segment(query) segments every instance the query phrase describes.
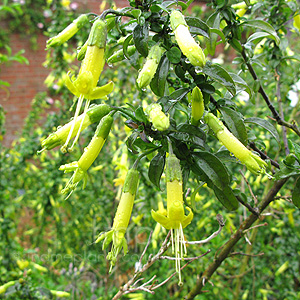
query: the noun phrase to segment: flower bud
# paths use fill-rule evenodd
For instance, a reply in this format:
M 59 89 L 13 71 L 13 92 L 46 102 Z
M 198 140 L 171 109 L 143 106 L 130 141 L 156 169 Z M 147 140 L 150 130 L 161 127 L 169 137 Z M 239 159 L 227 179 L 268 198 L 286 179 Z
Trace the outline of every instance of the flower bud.
M 145 112 L 148 117 L 148 120 L 153 123 L 152 124 L 154 128 L 160 131 L 163 131 L 168 129 L 170 125 L 169 118 L 167 115 L 165 115 L 160 104 L 154 103 L 153 103 L 146 108 Z
M 193 89 L 191 97 L 192 99 L 192 105 L 191 120 L 191 124 L 195 126 L 198 126 L 199 122 L 203 115 L 204 111 L 204 104 L 203 95 L 200 89 L 197 86 Z
M 184 55 L 188 58 L 192 65 L 202 67 L 204 67 L 206 60 L 205 56 L 200 46 L 196 42 L 190 33 L 187 25 L 181 12 L 177 10 L 173 10 L 171 14 L 170 19 L 171 27 L 175 35 L 176 42 Z
M 111 64 L 114 63 L 121 61 L 125 59 L 124 51 L 123 48 L 117 51 L 113 54 L 107 59 L 107 63 Z M 127 51 L 129 56 L 133 55 L 136 50 L 136 47 L 134 45 L 130 45 L 129 47 L 128 45 Z
M 140 88 L 144 88 L 148 85 L 149 85 L 154 76 L 161 58 L 163 52 L 161 48 L 157 45 L 154 45 L 150 50 L 145 63 L 142 69 L 139 73 L 137 80 L 137 83 Z
M 84 15 L 81 15 L 76 19 L 61 32 L 58 35 L 51 38 L 47 41 L 47 48 L 51 47 L 55 47 L 60 45 L 67 41 L 77 33 L 79 29 L 83 27 L 87 22 L 88 24 L 88 17 L 86 14 L 82 14 Z

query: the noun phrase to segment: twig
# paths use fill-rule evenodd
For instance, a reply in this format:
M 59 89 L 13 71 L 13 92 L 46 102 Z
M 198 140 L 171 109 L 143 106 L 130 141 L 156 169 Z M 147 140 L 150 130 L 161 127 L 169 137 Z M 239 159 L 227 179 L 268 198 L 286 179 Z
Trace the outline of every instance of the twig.
M 261 84 L 260 84 L 258 92 L 262 95 L 263 98 L 273 115 L 273 116 L 278 124 L 286 127 L 292 129 L 299 137 L 300 135 L 300 131 L 298 127 L 295 123 L 296 122 L 289 123 L 283 120 L 275 108 L 272 104 L 264 89 Z M 241 54 L 246 64 L 251 75 L 255 81 L 258 81 L 258 77 L 250 62 L 248 57 L 244 48 Z
M 208 242 L 218 235 L 219 235 L 223 228 L 225 224 L 223 220 L 223 217 L 219 214 L 217 214 L 216 218 L 219 224 L 219 229 L 206 239 L 198 241 L 185 241 L 186 244 L 194 245 L 197 244 L 203 244 Z
M 148 248 L 150 244 L 153 232 L 152 230 L 149 235 L 149 237 L 146 245 L 141 255 L 139 262 L 140 265 L 142 265 L 142 260 L 144 256 L 145 255 Z
M 196 257 L 191 258 L 191 260 L 179 269 L 182 270 L 188 265 L 195 260 L 196 260 L 206 255 L 212 251 L 210 250 L 209 250 L 203 254 Z M 176 272 L 175 272 L 165 280 L 159 284 L 155 286 L 152 290 L 154 290 L 158 288 L 166 283 L 173 277 L 178 273 Z
M 277 84 L 276 92 L 278 104 L 279 110 L 280 115 L 282 119 L 284 119 L 284 115 L 282 105 L 282 101 L 280 87 L 280 75 L 276 74 Z M 282 130 L 283 139 L 285 151 L 286 156 L 287 155 L 290 153 L 288 143 L 287 136 L 287 132 L 286 127 L 283 127 Z
M 244 175 L 242 171 L 240 169 L 239 171 L 247 185 L 249 189 L 251 195 L 254 201 L 254 204 L 257 205 L 258 201 L 252 190 L 252 189 L 247 179 Z
M 254 226 L 247 229 L 242 232 L 245 233 L 255 228 L 266 226 L 268 226 L 268 224 L 266 221 L 265 223 L 257 225 Z
M 250 142 L 249 144 L 252 149 L 260 154 L 261 158 L 264 160 L 269 160 L 272 165 L 277 168 L 280 169 L 280 167 L 278 163 L 274 160 L 273 160 L 264 153 L 264 152 L 257 148 L 255 143 L 254 142 Z
M 257 208 L 252 208 L 249 204 L 245 202 L 238 196 L 236 196 L 237 200 L 244 206 L 253 214 L 259 216 L 259 212 L 258 212 Z
M 240 226 L 236 231 L 223 246 L 219 253 L 215 255 L 214 259 L 206 269 L 203 273 L 201 277 L 197 279 L 195 285 L 188 294 L 185 299 L 188 300 L 194 299 L 197 295 L 201 293 L 204 286 L 205 281 L 208 281 L 219 267 L 222 263 L 230 254 L 233 248 L 241 239 L 244 235 L 244 231 L 251 227 L 254 222 L 260 217 L 252 213 L 248 218 L 243 221 Z M 288 178 L 284 178 L 274 182 L 274 184 L 267 194 L 263 199 L 258 207 L 260 213 L 264 211 L 274 199 L 274 198 L 286 182 Z
M 231 253 L 228 257 L 231 257 L 236 255 L 240 255 L 252 257 L 256 257 L 264 255 L 264 253 L 254 254 L 250 254 L 239 252 L 235 252 Z

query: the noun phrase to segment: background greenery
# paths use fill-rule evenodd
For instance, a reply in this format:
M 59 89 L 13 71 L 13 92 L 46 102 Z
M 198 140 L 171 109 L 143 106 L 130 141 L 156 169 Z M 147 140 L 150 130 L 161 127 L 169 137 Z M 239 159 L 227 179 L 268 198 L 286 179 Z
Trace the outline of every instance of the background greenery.
M 71 299 L 111 299 L 134 271 L 135 265 L 146 244 L 150 231 L 156 227 L 150 213 L 151 208 L 156 209 L 158 200 L 166 197 L 162 180 L 162 192 L 150 182 L 148 174 L 149 163 L 153 156 L 148 156 L 139 167 L 141 178 L 132 220 L 127 235 L 129 254 L 120 258 L 112 273 L 108 274 L 109 264 L 105 259 L 106 253 L 101 250 L 101 245 L 93 243 L 100 231 L 109 230 L 116 207 L 119 187 L 114 184 L 114 179 L 120 177 L 120 169 L 125 169 L 135 160 L 134 150 L 143 152 L 146 147 L 137 136 L 138 129 L 131 131 L 125 126 L 126 116 L 117 118 L 108 141 L 90 171 L 86 190 L 78 188 L 66 202 L 60 192 L 69 178 L 57 169 L 60 165 L 77 160 L 95 130 L 95 125 L 83 133 L 76 151 L 70 154 L 62 155 L 57 149 L 37 155 L 41 140 L 56 127 L 65 123 L 72 117 L 74 109 L 69 110 L 73 100 L 63 84 L 62 77 L 70 69 L 78 70 L 78 64 L 74 62 L 76 45 L 82 44 L 86 38 L 86 29 L 71 41 L 49 52 L 45 65 L 53 70 L 46 81 L 48 92 L 37 95 L 32 102 L 32 108 L 19 139 L 10 147 L 1 149 L 0 216 L 0 257 L 2 262 L 0 268 L 0 286 L 10 281 L 16 281 L 1 297 L 5 299 L 49 299 L 57 297 L 51 290 L 68 291 Z M 266 222 L 267 226 L 251 230 L 238 244 L 231 255 L 219 268 L 205 288 L 210 292 L 198 295 L 196 299 L 299 299 L 300 293 L 299 211 L 290 200 L 299 171 L 299 162 L 289 167 L 285 162 L 286 154 L 283 139 L 283 127 L 270 120 L 277 129 L 245 122 L 249 140 L 281 166 L 281 174 L 272 167 L 278 178 L 291 177 L 261 218 L 261 224 Z M 246 101 L 239 93 L 233 98 L 224 88 L 211 78 L 207 83 L 206 109 L 213 111 L 219 107 L 231 108 L 246 118 L 272 116 L 257 90 L 260 81 L 276 108 L 284 113 L 285 121 L 299 120 L 299 103 L 291 105 L 290 91 L 299 79 L 299 30 L 293 26 L 293 16 L 300 12 L 297 3 L 292 1 L 261 1 L 248 10 L 247 17 L 250 21 L 260 17 L 274 27 L 281 43 L 277 46 L 271 33 L 261 45 L 256 45 L 264 36 L 248 41 L 254 27 L 245 27 L 242 32 L 237 24 L 245 19 L 236 18 L 235 12 L 227 1 L 211 1 L 205 11 L 196 6 L 189 13 L 206 21 L 208 25 L 222 30 L 226 43 L 224 50 L 217 53 L 217 59 L 227 71 L 240 75 L 252 90 L 250 99 Z M 221 214 L 226 221 L 225 228 L 218 236 L 202 246 L 188 246 L 188 256 L 197 256 L 211 248 L 211 253 L 191 264 L 183 270 L 184 285 L 179 287 L 175 276 L 154 295 L 140 292 L 127 295 L 132 299 L 157 299 L 157 294 L 161 298 L 180 299 L 189 292 L 214 256 L 246 217 L 249 211 L 241 205 L 237 211 L 228 212 L 217 199 L 213 191 L 196 176 L 191 176 L 186 184 L 192 191 L 186 200 L 194 210 L 195 216 L 191 225 L 186 228 L 185 235 L 188 240 L 202 240 L 218 229 L 216 214 Z M 26 5 L 6 1 L 0 8 L 0 13 L 8 19 L 9 29 L 3 37 L 3 45 L 7 48 L 6 60 L 15 59 L 24 62 L 20 55 L 13 57 L 9 51 L 9 33 L 27 27 L 23 34 L 29 34 L 34 43 L 34 35 L 38 33 L 36 23 L 42 23 L 52 36 L 72 21 L 78 12 L 69 11 L 60 1 L 34 2 L 38 9 L 30 10 L 31 2 L 26 0 Z M 123 106 L 129 111 L 137 109 L 145 100 L 148 104 L 161 96 L 154 96 L 150 89 L 144 91 L 137 89 L 135 81 L 143 58 L 137 53 L 129 60 L 125 60 L 106 69 L 102 82 L 115 81 L 115 88 L 110 97 L 110 105 Z M 256 198 L 260 200 L 268 193 L 273 183 L 267 176 L 253 176 L 225 151 L 219 151 L 219 157 L 230 171 L 232 182 L 231 188 L 247 202 L 254 206 L 248 186 L 239 171 L 244 173 Z M 155 274 L 160 283 L 174 272 L 174 262 L 163 260 L 154 264 L 142 277 L 149 279 Z M 181 61 L 167 79 L 170 92 L 181 87 L 188 87 L 196 76 L 189 75 L 187 83 L 182 80 L 180 68 L 188 67 Z M 107 56 L 120 48 L 117 41 L 131 31 L 130 26 L 124 25 L 109 32 Z M 152 6 L 152 23 L 160 19 L 155 13 L 163 1 L 144 1 L 141 16 L 147 18 L 146 10 Z M 186 106 L 186 102 L 177 106 L 172 117 L 177 122 L 187 122 L 189 112 Z M 155 253 L 167 234 L 162 229 L 149 246 L 144 262 L 150 253 Z M 259 78 L 255 81 L 249 73 L 239 45 L 243 45 Z M 217 33 L 211 33 L 209 39 L 201 39 L 201 44 L 213 57 Z M 131 150 L 128 154 L 129 165 L 122 164 L 120 159 L 126 148 L 121 142 L 131 135 L 126 142 Z M 212 152 L 218 151 L 221 145 L 211 135 L 206 136 Z M 178 156 L 191 141 L 178 139 Z M 288 129 L 287 138 L 299 145 L 299 136 Z M 49 109 L 53 109 L 42 126 L 40 120 Z M 26 27 L 20 26 L 20 20 L 26 20 Z M 0 121 L 3 126 L 4 115 L 2 108 Z M 229 54 L 236 56 L 232 64 Z M 130 2 L 132 10 L 138 4 Z M 41 15 L 48 11 L 47 20 Z M 214 101 L 208 101 L 209 96 L 213 96 Z M 49 99 L 56 99 L 53 106 Z

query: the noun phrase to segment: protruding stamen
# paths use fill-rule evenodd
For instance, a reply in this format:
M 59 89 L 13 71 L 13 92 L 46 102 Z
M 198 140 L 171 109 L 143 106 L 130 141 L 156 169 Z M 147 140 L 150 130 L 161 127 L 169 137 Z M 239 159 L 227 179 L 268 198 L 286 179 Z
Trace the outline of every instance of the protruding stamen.
M 76 108 L 75 114 L 74 117 L 74 121 L 68 135 L 67 139 L 65 143 L 61 148 L 61 150 L 63 153 L 67 152 L 67 147 L 71 138 L 72 134 L 74 130 L 75 124 L 80 111 L 81 105 L 82 107 L 83 99 L 84 99 L 83 95 L 80 95 Z M 84 118 L 83 119 L 84 121 Z

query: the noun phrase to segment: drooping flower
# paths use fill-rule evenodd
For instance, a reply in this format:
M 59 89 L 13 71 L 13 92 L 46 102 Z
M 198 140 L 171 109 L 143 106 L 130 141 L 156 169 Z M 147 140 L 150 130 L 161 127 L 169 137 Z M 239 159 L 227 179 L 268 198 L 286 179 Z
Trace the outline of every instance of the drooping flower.
M 241 161 L 242 164 L 246 165 L 249 171 L 256 175 L 265 173 L 265 169 L 268 164 L 260 158 L 260 157 L 249 150 L 232 134 L 216 116 L 211 113 L 209 113 L 204 116 L 204 120 L 213 131 L 220 142 Z
M 63 165 L 58 170 L 63 170 L 65 173 L 74 171 L 74 173 L 64 189 L 62 191 L 63 194 L 70 193 L 67 197 L 68 198 L 77 186 L 80 181 L 83 180 L 83 188 L 85 188 L 87 181 L 87 171 L 98 156 L 109 134 L 113 122 L 113 118 L 111 115 L 107 115 L 102 118 L 98 126 L 92 139 L 89 144 L 85 149 L 84 152 L 78 161 L 73 162 L 69 164 Z
M 172 251 L 175 255 L 176 269 L 179 275 L 179 285 L 183 284 L 182 283 L 180 266 L 180 262 L 183 257 L 187 253 L 186 248 L 184 236 L 183 229 L 190 224 L 193 218 L 193 214 L 190 208 L 186 207 L 189 212 L 187 216 L 185 214 L 183 200 L 182 179 L 182 175 L 179 161 L 175 155 L 171 153 L 166 160 L 166 171 L 167 193 L 167 215 L 152 210 L 151 214 L 155 221 L 161 224 L 165 228 L 171 231 Z
M 39 151 L 39 153 L 45 150 L 50 150 L 58 146 L 63 145 L 66 141 L 71 128 L 75 122 L 73 131 L 71 137 L 71 139 L 76 135 L 81 124 L 81 132 L 87 127 L 92 124 L 101 120 L 104 116 L 108 114 L 111 110 L 110 106 L 106 104 L 101 104 L 99 105 L 91 106 L 87 112 L 83 121 L 84 114 L 81 114 L 76 120 L 72 120 L 68 123 L 63 126 L 58 128 L 55 132 L 51 133 L 48 137 L 41 142 L 42 150 Z
M 151 81 L 154 76 L 163 53 L 163 49 L 158 45 L 154 45 L 150 50 L 145 63 L 143 67 L 139 73 L 137 80 L 137 83 L 140 88 L 144 88 L 148 85 L 149 85 Z
M 139 173 L 134 166 L 128 172 L 126 176 L 125 182 L 123 188 L 121 197 L 113 223 L 112 229 L 105 233 L 101 232 L 95 243 L 97 243 L 103 240 L 103 244 L 102 248 L 105 249 L 111 242 L 112 244 L 111 249 L 106 258 L 111 261 L 111 266 L 110 271 L 115 264 L 118 255 L 123 248 L 124 255 L 126 254 L 128 249 L 126 240 L 125 235 L 130 219 L 137 189 L 138 187 Z
M 171 27 L 175 35 L 176 42 L 184 55 L 188 58 L 192 65 L 202 67 L 204 67 L 206 60 L 205 56 L 200 46 L 196 42 L 192 36 L 190 32 L 187 24 L 181 12 L 177 10 L 173 10 L 170 17 Z
M 94 23 L 91 29 L 87 43 L 87 49 L 77 77 L 73 76 L 71 79 L 69 73 L 65 78 L 65 83 L 70 92 L 78 97 L 78 101 L 74 117 L 75 123 L 79 114 L 84 98 L 86 99 L 86 102 L 84 110 L 84 114 L 85 114 L 89 106 L 91 100 L 102 98 L 106 99 L 106 95 L 112 92 L 113 88 L 113 81 L 99 88 L 97 84 L 105 63 L 105 59 L 104 55 L 107 35 L 107 27 L 105 22 L 99 19 L 94 22 Z M 66 152 L 68 144 L 73 133 L 74 127 L 71 127 L 68 138 L 60 150 Z M 79 138 L 79 131 L 74 140 L 73 145 L 68 149 L 70 151 Z

